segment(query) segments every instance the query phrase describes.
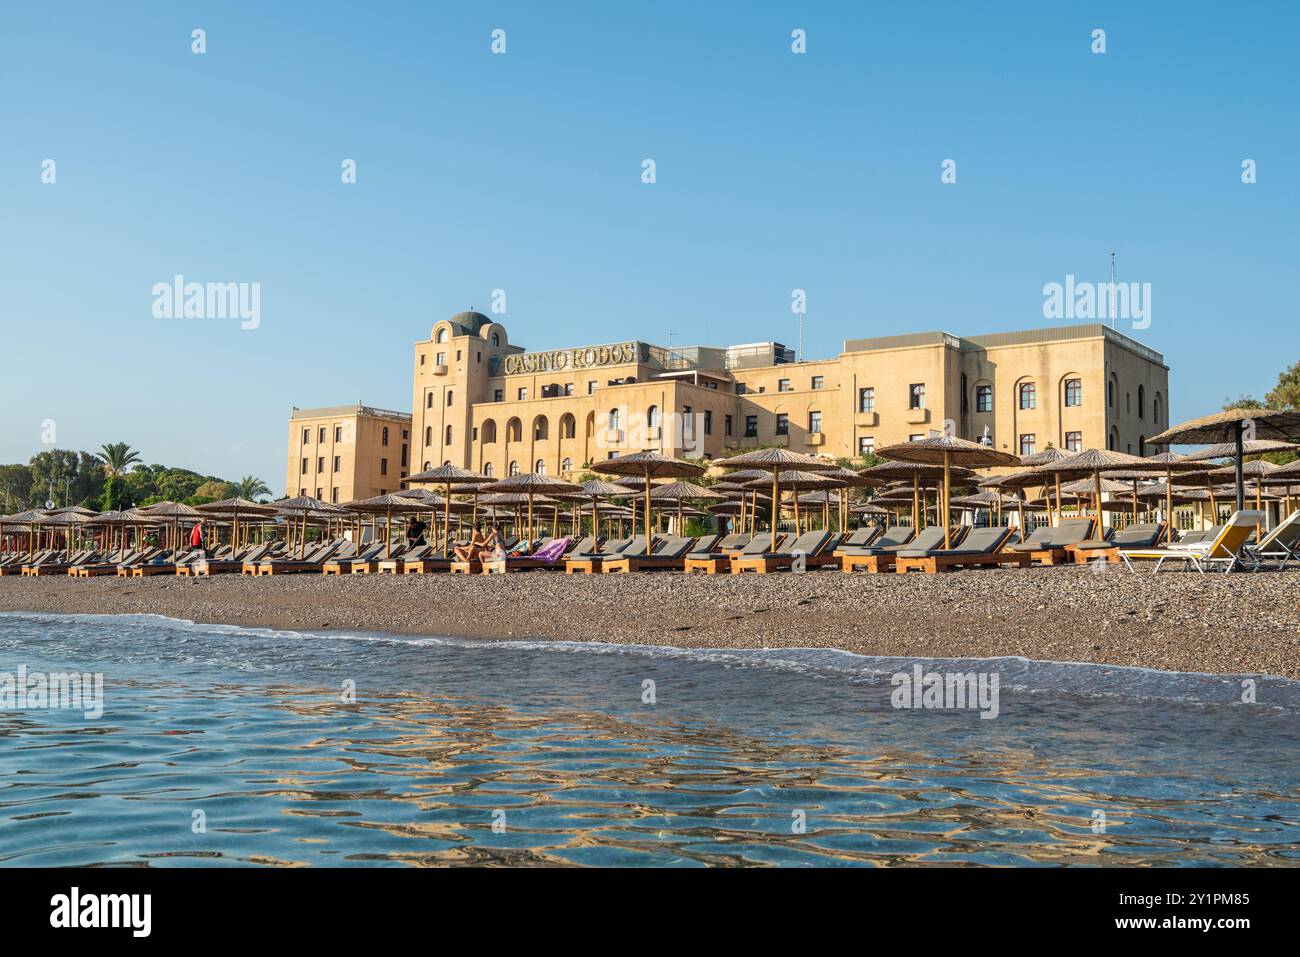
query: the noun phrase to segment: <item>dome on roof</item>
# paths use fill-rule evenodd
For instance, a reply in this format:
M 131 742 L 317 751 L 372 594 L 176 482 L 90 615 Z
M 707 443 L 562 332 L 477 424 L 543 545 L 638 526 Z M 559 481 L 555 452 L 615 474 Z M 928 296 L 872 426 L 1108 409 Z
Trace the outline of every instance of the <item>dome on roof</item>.
M 472 333 L 476 333 L 485 325 L 494 321 L 487 316 L 476 311 L 466 311 L 453 316 L 450 321 L 455 324 L 464 328 Z

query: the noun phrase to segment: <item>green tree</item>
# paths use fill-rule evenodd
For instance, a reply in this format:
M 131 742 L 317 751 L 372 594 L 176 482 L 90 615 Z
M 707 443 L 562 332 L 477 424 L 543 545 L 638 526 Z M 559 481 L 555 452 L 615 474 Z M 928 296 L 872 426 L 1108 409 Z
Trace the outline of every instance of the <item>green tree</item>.
M 234 484 L 217 479 L 208 479 L 199 486 L 193 493 L 192 498 L 200 498 L 208 502 L 227 499 L 235 496 L 239 488 Z
M 261 479 L 251 475 L 246 475 L 236 483 L 238 496 L 250 501 L 258 501 L 260 496 L 271 496 L 271 490 Z
M 109 476 L 119 476 L 126 472 L 131 465 L 141 461 L 139 453 L 131 449 L 128 443 L 122 442 L 104 444 L 98 457 L 104 464 L 104 469 Z
M 86 502 L 98 496 L 103 488 L 105 477 L 102 460 L 90 453 L 58 449 L 52 449 L 33 456 L 29 463 L 32 479 L 31 496 L 42 503 L 47 496 L 60 505 L 70 505 Z
M 1266 408 L 1264 403 L 1248 395 L 1243 395 L 1235 400 L 1225 400 L 1223 407 L 1224 411 L 1236 409 L 1262 409 Z
M 31 506 L 32 476 L 29 466 L 21 464 L 0 465 L 0 499 L 4 503 L 0 507 L 6 513 L 15 513 Z
M 1281 373 L 1276 386 L 1266 394 L 1266 403 L 1268 408 L 1278 410 L 1293 410 L 1300 409 L 1300 361 Z

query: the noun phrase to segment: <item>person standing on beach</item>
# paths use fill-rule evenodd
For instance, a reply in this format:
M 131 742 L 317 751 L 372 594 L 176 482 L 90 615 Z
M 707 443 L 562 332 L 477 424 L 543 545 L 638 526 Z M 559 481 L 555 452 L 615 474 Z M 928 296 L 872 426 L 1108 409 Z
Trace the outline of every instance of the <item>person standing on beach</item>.
M 191 549 L 199 550 L 201 556 L 206 557 L 202 547 L 203 543 L 203 524 L 200 520 L 193 527 L 190 534 L 189 541 Z
M 408 522 L 407 531 L 407 541 L 408 549 L 420 545 L 425 544 L 424 534 L 428 526 L 416 517 L 412 517 Z

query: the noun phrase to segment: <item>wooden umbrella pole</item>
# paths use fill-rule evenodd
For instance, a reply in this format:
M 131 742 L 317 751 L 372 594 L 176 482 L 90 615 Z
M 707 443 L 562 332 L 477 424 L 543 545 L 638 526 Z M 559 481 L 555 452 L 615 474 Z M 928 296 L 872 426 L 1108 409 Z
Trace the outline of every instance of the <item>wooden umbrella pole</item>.
M 1102 517 L 1101 488 L 1100 470 L 1094 470 L 1094 485 L 1096 501 L 1096 518 L 1097 524 L 1096 533 L 1096 537 L 1101 538 L 1103 534 L 1103 521 Z
M 448 481 L 445 485 L 443 540 L 443 553 L 444 557 L 449 556 L 450 532 L 450 495 L 451 483 Z
M 1167 541 L 1173 542 L 1173 516 L 1172 493 L 1172 468 L 1167 466 L 1166 477 L 1166 526 L 1165 537 Z
M 951 546 L 950 538 L 951 514 L 949 499 L 950 473 L 951 462 L 949 453 L 945 448 L 944 452 L 943 469 L 942 512 L 942 520 L 944 527 L 944 548 L 948 550 Z
M 773 473 L 773 489 L 771 509 L 770 548 L 772 552 L 776 552 L 776 529 L 779 512 L 779 471 L 774 468 Z
M 645 489 L 644 496 L 646 540 L 646 555 L 650 555 L 653 550 L 653 530 L 651 520 L 651 479 L 649 466 L 645 470 Z
M 919 473 L 914 472 L 913 498 L 912 513 L 912 522 L 914 530 L 920 530 L 920 525 L 918 524 L 919 500 L 920 493 L 919 482 Z

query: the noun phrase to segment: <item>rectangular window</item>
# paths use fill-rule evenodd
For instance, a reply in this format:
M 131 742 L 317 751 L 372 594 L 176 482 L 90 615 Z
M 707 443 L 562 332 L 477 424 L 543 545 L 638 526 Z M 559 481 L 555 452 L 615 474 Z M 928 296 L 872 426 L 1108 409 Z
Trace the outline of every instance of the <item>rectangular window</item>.
M 322 491 L 323 491 L 321 487 L 317 487 L 315 490 L 315 498 L 319 499 L 322 498 Z
M 331 502 L 337 504 L 339 497 L 339 487 L 333 487 L 331 491 Z
M 304 457 L 301 461 L 301 474 L 304 475 L 308 473 L 309 464 L 309 460 Z
M 923 440 L 926 436 L 923 434 L 909 434 L 909 442 L 915 442 Z
M 724 435 L 727 437 L 731 437 L 733 433 L 733 417 L 730 415 L 724 415 Z
M 495 389 L 494 391 L 494 395 L 493 402 L 500 402 L 504 401 L 504 389 Z
M 1033 455 L 1036 451 L 1036 434 L 1029 433 L 1019 435 L 1019 444 L 1020 454 L 1023 456 Z
M 426 356 L 424 353 L 419 353 L 419 365 L 423 366 L 425 364 Z
M 338 473 L 341 469 L 341 457 L 337 455 L 333 457 L 333 472 Z
M 812 433 L 822 433 L 822 413 L 819 411 L 809 411 L 809 431 Z
M 745 422 L 745 428 L 744 437 L 756 437 L 758 434 L 758 415 L 746 415 Z
M 323 473 L 325 469 L 325 458 L 323 456 L 319 457 L 318 456 L 316 472 L 318 473 Z
M 824 384 L 824 377 L 819 375 L 811 377 L 811 390 L 819 390 L 823 388 Z
M 388 458 L 380 458 L 380 472 L 381 476 L 386 476 L 388 473 Z
M 703 414 L 704 416 L 704 432 L 707 436 L 712 434 L 712 414 L 711 410 L 705 410 Z
M 788 435 L 789 429 L 789 417 L 787 413 L 778 413 L 776 416 L 776 424 L 775 433 L 778 435 Z
M 526 387 L 520 387 L 517 391 L 517 397 L 518 401 L 526 401 L 528 397 L 528 391 Z
M 875 411 L 875 404 L 874 387 L 859 388 L 859 411 L 862 413 L 871 413 Z
M 1081 379 L 1068 379 L 1065 385 L 1065 405 L 1068 407 L 1077 407 L 1082 405 L 1082 384 Z
M 480 351 L 476 351 L 476 363 L 481 364 L 481 353 Z
M 1082 433 L 1078 431 L 1066 432 L 1065 446 L 1067 450 L 1073 452 L 1077 452 L 1082 451 L 1083 446 L 1082 439 Z
M 338 443 L 342 442 L 342 426 L 335 425 L 334 430 L 334 441 Z
M 426 395 L 426 408 L 432 408 L 433 400 L 433 393 L 429 391 Z
M 694 434 L 694 419 L 692 413 L 692 407 L 688 405 L 683 407 L 683 436 L 688 439 L 692 438 Z
M 858 451 L 860 456 L 866 456 L 874 453 L 874 436 L 860 436 L 858 443 Z
M 454 391 L 448 388 L 446 395 L 446 407 L 452 407 L 454 400 Z
M 746 384 L 742 382 L 737 382 L 735 388 L 735 393 L 738 395 L 742 395 L 746 393 L 747 389 Z
M 791 392 L 790 379 L 778 379 L 778 392 Z
M 925 386 L 922 382 L 921 384 L 911 384 L 909 387 L 909 409 L 923 409 L 925 406 Z
M 574 392 L 574 384 L 570 382 L 564 385 L 564 394 L 567 398 L 573 396 Z
M 310 443 L 310 428 L 304 428 L 303 431 L 302 443 L 305 445 Z
M 441 366 L 446 365 L 446 352 L 438 352 L 436 356 L 436 364 Z
M 589 395 L 593 394 L 597 383 L 593 380 L 587 382 L 587 394 Z
M 457 349 L 456 354 L 456 359 L 458 362 L 461 360 L 462 354 L 462 350 Z
M 993 411 L 993 391 L 991 385 L 978 385 L 976 388 L 976 413 L 988 413 Z
M 325 427 L 319 427 L 318 442 L 323 444 L 326 440 L 326 431 Z

